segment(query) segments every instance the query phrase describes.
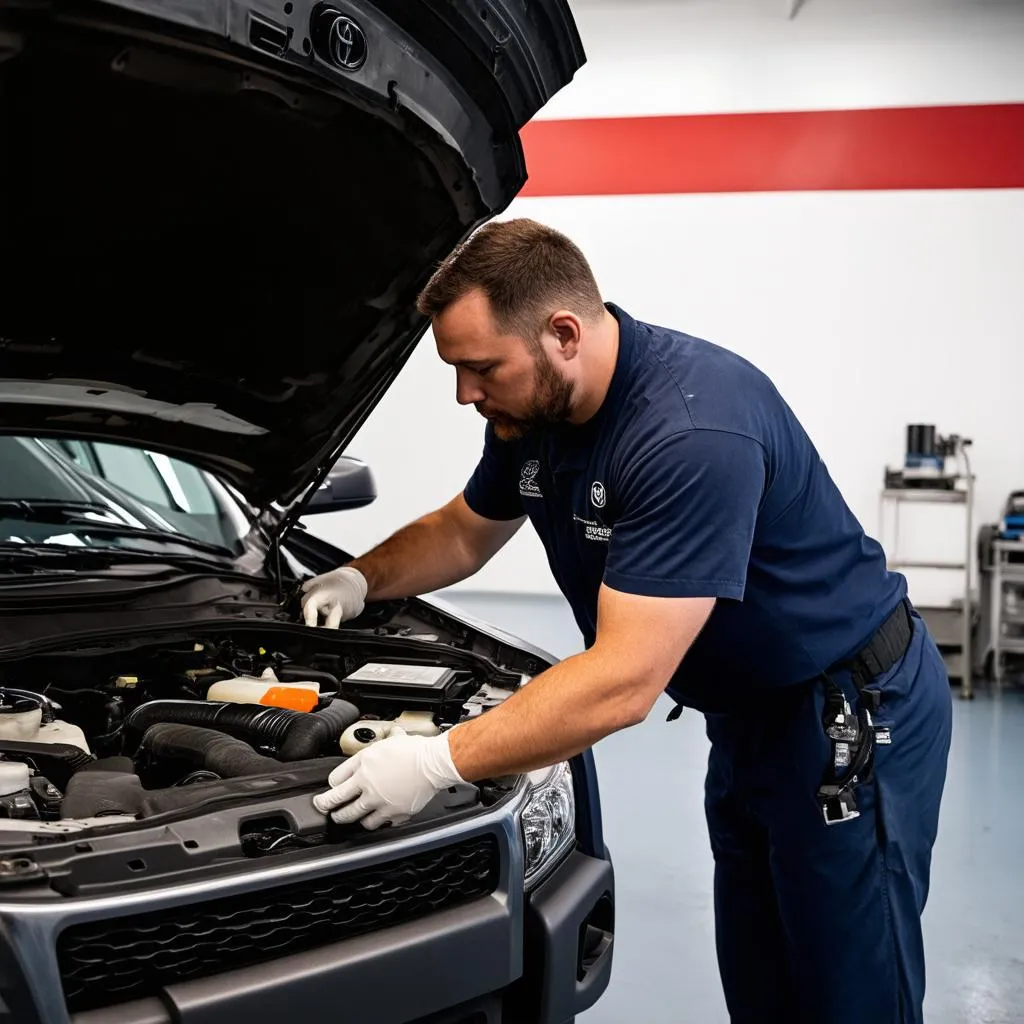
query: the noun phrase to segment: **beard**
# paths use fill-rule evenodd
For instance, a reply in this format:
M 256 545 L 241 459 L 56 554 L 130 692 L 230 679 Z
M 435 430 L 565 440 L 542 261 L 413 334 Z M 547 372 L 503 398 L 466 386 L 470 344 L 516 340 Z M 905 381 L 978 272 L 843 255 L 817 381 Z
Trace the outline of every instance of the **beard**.
M 534 376 L 534 390 L 527 413 L 520 417 L 513 417 L 503 414 L 496 414 L 491 417 L 496 436 L 503 441 L 520 439 L 538 428 L 564 422 L 569 418 L 575 389 L 572 383 L 561 376 L 545 355 L 541 354 L 535 359 Z

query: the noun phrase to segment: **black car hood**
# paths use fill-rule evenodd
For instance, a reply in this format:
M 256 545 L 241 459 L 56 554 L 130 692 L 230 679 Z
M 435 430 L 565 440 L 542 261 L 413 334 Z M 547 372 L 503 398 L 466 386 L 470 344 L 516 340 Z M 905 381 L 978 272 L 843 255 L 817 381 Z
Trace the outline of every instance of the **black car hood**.
M 390 385 L 426 328 L 413 302 L 437 262 L 476 226 L 509 204 L 526 179 L 518 129 L 582 64 L 583 54 L 565 0 L 486 0 L 470 5 L 445 0 L 314 3 L 131 0 L 127 2 L 0 5 L 0 188 L 5 239 L 0 260 L 0 432 L 116 440 L 180 456 L 219 474 L 259 509 L 281 515 L 310 492 Z

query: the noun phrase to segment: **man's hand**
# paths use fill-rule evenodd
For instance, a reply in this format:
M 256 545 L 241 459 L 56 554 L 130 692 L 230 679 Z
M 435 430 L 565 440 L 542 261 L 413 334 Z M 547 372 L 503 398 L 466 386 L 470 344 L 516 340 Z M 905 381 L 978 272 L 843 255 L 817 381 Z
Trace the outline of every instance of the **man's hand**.
M 424 808 L 438 792 L 463 781 L 450 758 L 447 733 L 431 737 L 409 736 L 397 726 L 387 738 L 371 745 L 350 758 L 332 772 L 328 780 L 331 789 L 314 797 L 314 806 L 341 825 L 359 821 L 371 831 L 385 824 L 400 824 Z
M 306 581 L 302 586 L 303 596 L 301 603 L 305 625 L 316 626 L 320 616 L 324 616 L 326 628 L 337 629 L 341 622 L 357 617 L 363 611 L 367 594 L 367 581 L 359 570 L 351 566 L 344 566 Z
M 474 513 L 460 494 L 441 508 L 424 516 L 403 528 L 379 545 L 347 565 L 310 579 L 303 585 L 302 614 L 306 625 L 315 627 L 322 616 L 326 628 L 335 628 L 361 613 L 367 601 L 388 601 L 442 590 L 477 572 L 519 529 L 526 517 L 511 521 L 491 521 Z

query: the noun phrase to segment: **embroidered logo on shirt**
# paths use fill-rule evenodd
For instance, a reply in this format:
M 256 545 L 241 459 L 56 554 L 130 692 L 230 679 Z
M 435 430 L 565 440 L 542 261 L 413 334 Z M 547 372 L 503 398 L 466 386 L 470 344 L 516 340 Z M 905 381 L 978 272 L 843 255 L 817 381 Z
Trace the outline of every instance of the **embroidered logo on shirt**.
M 606 489 L 602 482 L 596 481 L 592 484 L 591 493 L 591 500 L 593 505 L 597 508 L 602 508 L 606 505 L 607 497 Z
M 540 470 L 540 465 L 538 460 L 530 460 L 523 464 L 521 472 L 521 478 L 519 484 L 519 490 L 520 496 L 538 498 L 542 497 L 542 492 L 536 480 Z
M 573 516 L 574 521 L 585 526 L 585 539 L 591 541 L 609 543 L 612 535 L 612 527 L 601 525 L 595 521 L 582 518 L 574 513 Z

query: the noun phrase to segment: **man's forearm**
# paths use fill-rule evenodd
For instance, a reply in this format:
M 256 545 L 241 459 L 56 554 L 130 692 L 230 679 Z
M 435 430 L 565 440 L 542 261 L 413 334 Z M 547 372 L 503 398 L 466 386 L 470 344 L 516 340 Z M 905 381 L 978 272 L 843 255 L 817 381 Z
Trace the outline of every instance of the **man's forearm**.
M 319 796 L 317 806 L 340 823 L 362 820 L 367 829 L 408 820 L 432 795 L 462 779 L 473 782 L 540 769 L 575 756 L 609 734 L 644 720 L 714 608 L 715 598 L 654 598 L 623 593 L 602 585 L 598 601 L 598 634 L 591 648 L 543 672 L 496 707 L 435 737 L 411 737 L 399 731 L 354 756 L 331 774 L 331 790 Z M 653 635 L 659 643 L 646 642 Z
M 643 720 L 654 702 L 624 673 L 618 674 L 592 651 L 566 659 L 532 680 L 501 705 L 472 720 L 449 731 L 449 747 L 456 769 L 467 782 L 535 770 L 575 756 L 607 735 Z
M 349 563 L 365 575 L 368 586 L 367 600 L 374 601 L 414 596 L 438 590 L 462 580 L 476 571 L 475 557 L 447 527 L 443 511 L 428 514 L 401 529 L 377 547 Z
M 372 601 L 416 596 L 446 587 L 473 575 L 507 542 L 524 520 L 494 521 L 483 518 L 472 512 L 461 494 L 443 507 L 424 516 L 398 531 L 386 541 L 349 564 L 364 574 L 368 587 L 367 600 Z

